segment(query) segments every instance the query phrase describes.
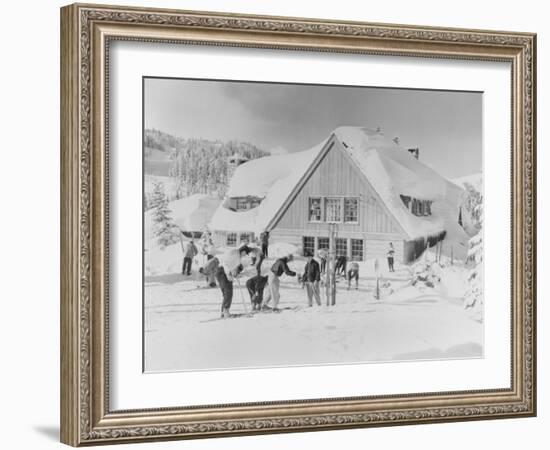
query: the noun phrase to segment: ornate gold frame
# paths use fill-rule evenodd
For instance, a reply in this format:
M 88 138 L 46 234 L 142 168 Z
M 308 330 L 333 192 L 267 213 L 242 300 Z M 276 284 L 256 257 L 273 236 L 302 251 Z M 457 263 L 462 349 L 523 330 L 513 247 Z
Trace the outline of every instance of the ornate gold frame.
M 135 441 L 320 430 L 343 428 L 530 416 L 536 413 L 535 261 L 536 257 L 535 64 L 536 38 L 534 34 L 306 19 L 75 4 L 61 9 L 61 396 L 61 441 L 74 446 Z M 106 294 L 108 285 L 107 196 L 108 175 L 106 81 L 109 42 L 116 39 L 128 40 L 208 44 L 212 45 L 414 56 L 419 57 L 509 61 L 512 67 L 512 257 L 512 384 L 509 389 L 459 392 L 414 394 L 385 397 L 310 400 L 203 407 L 130 411 L 110 411 L 108 397 L 108 303 Z

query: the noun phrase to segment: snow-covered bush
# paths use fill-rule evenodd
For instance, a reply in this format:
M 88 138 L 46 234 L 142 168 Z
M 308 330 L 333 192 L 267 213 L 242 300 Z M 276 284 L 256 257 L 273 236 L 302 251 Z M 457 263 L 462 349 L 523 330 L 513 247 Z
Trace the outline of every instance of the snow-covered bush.
M 465 308 L 473 308 L 481 314 L 481 310 L 483 305 L 483 244 L 482 233 L 481 231 L 470 239 L 470 245 L 468 253 L 468 263 L 472 267 L 468 277 L 469 289 L 465 292 L 463 304 Z
M 411 269 L 412 275 L 411 280 L 411 284 L 416 287 L 425 288 L 433 288 L 441 282 L 442 266 L 439 262 L 422 260 L 414 264 Z

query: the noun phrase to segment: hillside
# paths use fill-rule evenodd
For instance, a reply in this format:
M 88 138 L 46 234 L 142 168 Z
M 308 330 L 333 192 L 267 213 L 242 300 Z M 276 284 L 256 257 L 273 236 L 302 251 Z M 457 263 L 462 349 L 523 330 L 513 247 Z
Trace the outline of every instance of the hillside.
M 233 140 L 225 142 L 199 138 L 187 139 L 174 136 L 155 129 L 146 129 L 144 135 L 144 171 L 146 179 L 162 178 L 169 199 L 177 199 L 196 194 L 205 194 L 223 198 L 226 192 L 228 183 L 228 157 L 237 153 L 251 160 L 270 154 L 247 142 Z M 167 176 L 171 181 L 167 183 Z M 145 193 L 149 194 L 146 188 Z

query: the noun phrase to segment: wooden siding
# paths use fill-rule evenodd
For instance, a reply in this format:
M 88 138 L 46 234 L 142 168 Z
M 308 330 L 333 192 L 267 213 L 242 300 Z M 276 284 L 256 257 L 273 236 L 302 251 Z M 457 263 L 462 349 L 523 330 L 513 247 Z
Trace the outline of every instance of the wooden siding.
M 399 233 L 400 228 L 382 205 L 373 189 L 354 164 L 345 153 L 339 142 L 335 141 L 333 146 L 327 153 L 296 196 L 273 229 L 304 230 L 328 233 L 328 223 L 321 223 L 309 222 L 309 197 L 359 197 L 359 223 L 340 223 L 338 227 L 339 233 L 355 232 L 370 233 Z

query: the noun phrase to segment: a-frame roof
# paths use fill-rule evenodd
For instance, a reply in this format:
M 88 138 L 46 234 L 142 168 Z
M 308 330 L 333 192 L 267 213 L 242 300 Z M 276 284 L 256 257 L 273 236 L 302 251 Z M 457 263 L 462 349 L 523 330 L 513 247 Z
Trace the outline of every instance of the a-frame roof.
M 244 212 L 233 212 L 220 205 L 210 224 L 212 229 L 241 231 L 260 231 L 274 227 L 329 151 L 342 151 L 357 171 L 373 189 L 380 204 L 394 220 L 397 228 L 409 239 L 436 234 L 445 229 L 445 218 L 437 215 L 426 217 L 417 217 L 410 213 L 401 200 L 400 195 L 406 195 L 425 200 L 444 200 L 450 189 L 460 189 L 393 142 L 385 138 L 382 133 L 364 128 L 352 127 L 340 127 L 316 147 L 303 152 L 261 158 L 244 164 L 238 168 L 231 182 L 228 193 L 229 197 L 252 195 L 264 198 L 261 204 L 255 209 Z M 455 205 L 447 205 L 449 218 L 454 214 Z

